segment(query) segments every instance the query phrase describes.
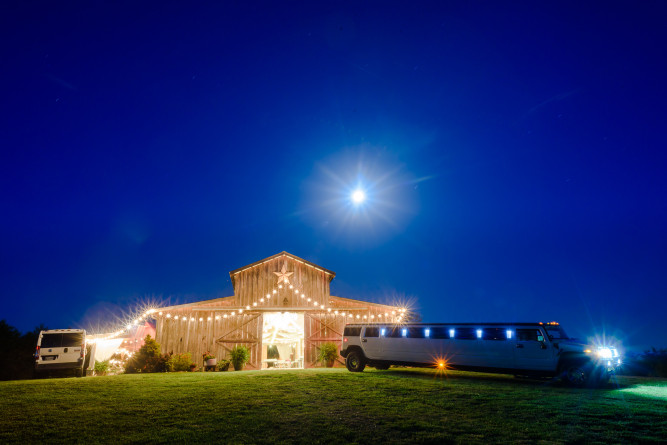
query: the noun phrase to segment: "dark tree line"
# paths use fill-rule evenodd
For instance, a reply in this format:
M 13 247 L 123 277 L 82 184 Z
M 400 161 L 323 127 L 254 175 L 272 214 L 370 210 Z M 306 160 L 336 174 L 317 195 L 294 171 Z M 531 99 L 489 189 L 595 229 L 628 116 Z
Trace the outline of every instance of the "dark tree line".
M 34 363 L 35 363 L 34 354 L 40 331 L 48 328 L 40 326 L 29 332 L 22 334 L 14 327 L 10 325 L 4 320 L 0 320 L 0 380 L 8 380 L 29 379 L 33 377 Z

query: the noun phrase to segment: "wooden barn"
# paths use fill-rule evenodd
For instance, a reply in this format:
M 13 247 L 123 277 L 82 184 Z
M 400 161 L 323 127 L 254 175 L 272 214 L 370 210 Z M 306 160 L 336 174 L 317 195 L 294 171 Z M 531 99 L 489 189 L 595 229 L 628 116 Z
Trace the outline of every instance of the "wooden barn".
M 222 360 L 235 345 L 246 345 L 252 354 L 246 368 L 252 370 L 271 368 L 308 368 L 318 366 L 317 357 L 319 346 L 325 342 L 334 342 L 340 347 L 343 329 L 346 322 L 357 321 L 398 321 L 402 311 L 398 307 L 330 296 L 330 284 L 336 273 L 286 252 L 280 253 L 230 272 L 235 296 L 161 308 L 156 315 L 156 337 L 164 352 L 182 353 L 191 352 L 194 361 L 200 363 L 202 354 L 207 351 Z M 340 356 L 336 367 L 344 364 Z

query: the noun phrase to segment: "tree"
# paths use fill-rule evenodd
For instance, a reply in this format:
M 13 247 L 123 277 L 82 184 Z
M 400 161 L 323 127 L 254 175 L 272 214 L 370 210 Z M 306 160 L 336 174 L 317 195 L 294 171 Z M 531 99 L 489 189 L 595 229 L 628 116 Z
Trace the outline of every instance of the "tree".
M 161 349 L 159 343 L 149 335 L 147 335 L 144 340 L 144 344 L 127 362 L 125 370 L 126 373 L 135 373 L 140 372 L 144 373 L 159 372 L 166 372 L 168 369 L 168 365 L 169 357 L 161 355 Z

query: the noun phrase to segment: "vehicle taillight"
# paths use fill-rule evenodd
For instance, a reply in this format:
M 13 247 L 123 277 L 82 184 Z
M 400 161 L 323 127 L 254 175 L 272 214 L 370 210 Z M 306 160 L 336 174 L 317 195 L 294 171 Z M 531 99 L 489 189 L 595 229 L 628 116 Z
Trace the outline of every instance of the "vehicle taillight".
M 35 357 L 36 360 L 38 360 L 40 355 L 40 346 L 38 346 L 40 345 L 36 346 Z
M 84 358 L 85 350 L 86 345 L 85 342 L 84 342 L 81 347 L 80 358 Z
M 343 342 L 348 342 L 348 338 L 345 337 L 343 340 Z

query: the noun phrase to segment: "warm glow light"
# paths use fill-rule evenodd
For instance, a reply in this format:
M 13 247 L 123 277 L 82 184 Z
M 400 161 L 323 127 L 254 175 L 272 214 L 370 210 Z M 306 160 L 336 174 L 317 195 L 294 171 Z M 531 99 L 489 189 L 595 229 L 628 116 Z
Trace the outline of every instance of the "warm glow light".
M 360 189 L 356 189 L 352 194 L 351 199 L 352 197 L 352 201 L 356 204 L 359 204 L 363 202 L 366 198 L 365 192 L 364 191 Z

